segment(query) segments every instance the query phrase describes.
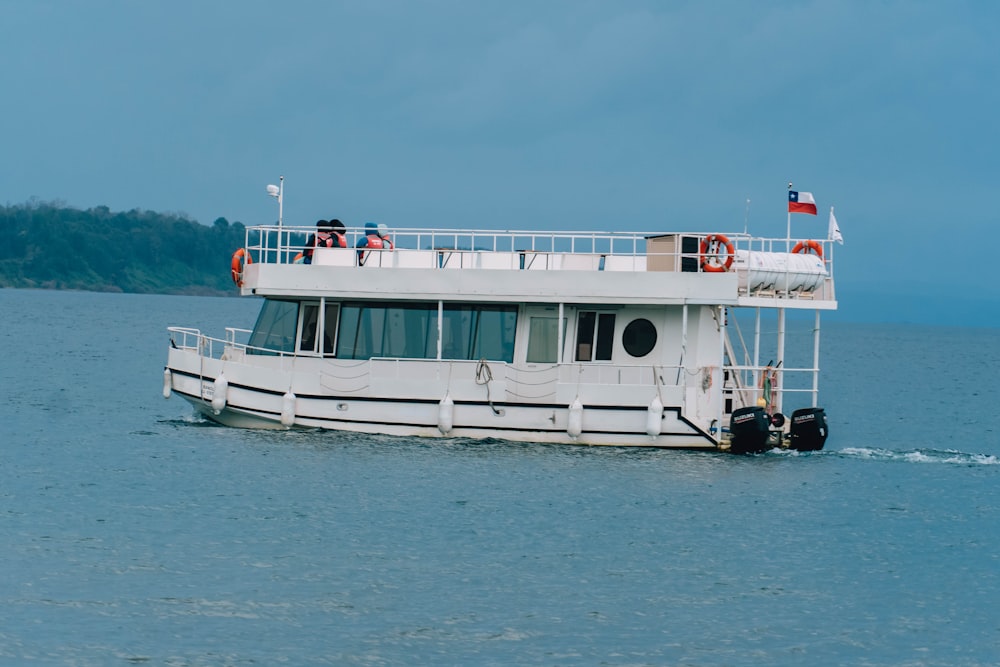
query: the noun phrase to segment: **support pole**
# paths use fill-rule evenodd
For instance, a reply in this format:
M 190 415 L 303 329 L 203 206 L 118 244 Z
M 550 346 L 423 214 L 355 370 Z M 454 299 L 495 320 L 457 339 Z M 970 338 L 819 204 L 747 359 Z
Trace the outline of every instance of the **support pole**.
M 675 386 L 681 387 L 681 378 L 685 375 L 686 367 L 686 351 L 688 332 L 688 304 L 685 302 L 682 307 L 682 321 L 681 344 L 681 355 L 679 361 L 675 382 Z
M 278 196 L 279 214 L 279 228 L 281 228 L 283 224 L 283 174 L 279 178 L 279 192 Z
M 818 407 L 819 362 L 820 348 L 820 311 L 816 309 L 815 313 L 814 336 L 813 371 L 812 386 L 812 407 Z
M 783 412 L 783 397 L 784 393 L 783 372 L 783 364 L 785 353 L 785 337 L 786 313 L 785 308 L 781 307 L 778 313 L 778 334 L 777 347 L 776 386 L 775 408 L 777 412 Z
M 758 388 L 758 392 L 761 386 L 760 355 L 761 319 L 761 310 L 758 306 L 755 310 L 755 321 L 754 340 L 753 351 L 754 349 L 753 364 L 754 368 L 752 376 L 753 387 Z M 759 394 L 757 398 L 761 397 Z
M 725 374 L 722 363 L 725 357 L 725 352 L 727 336 L 727 322 L 726 324 L 727 311 L 725 306 L 720 306 L 718 311 L 720 336 L 719 337 L 719 357 L 720 363 L 715 372 L 717 377 L 713 378 L 718 391 L 715 392 L 719 399 L 717 404 L 716 417 L 719 428 L 718 441 L 721 442 L 722 436 L 722 426 L 725 407 L 724 390 L 724 382 Z M 730 365 L 733 365 L 733 360 L 730 358 Z
M 563 339 L 564 333 L 564 305 L 561 301 L 558 306 L 557 340 L 557 364 L 563 364 L 563 351 L 564 343 Z
M 437 360 L 442 360 L 443 318 L 443 301 L 439 299 L 438 304 L 437 331 Z

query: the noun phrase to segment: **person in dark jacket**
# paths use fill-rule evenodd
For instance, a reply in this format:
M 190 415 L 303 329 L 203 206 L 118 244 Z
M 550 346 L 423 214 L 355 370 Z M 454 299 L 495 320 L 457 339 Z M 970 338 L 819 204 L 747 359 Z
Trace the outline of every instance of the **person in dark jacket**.
M 312 263 L 313 254 L 316 247 L 326 247 L 331 238 L 330 229 L 330 223 L 326 220 L 321 219 L 316 222 L 316 232 L 310 235 L 307 240 L 303 252 L 303 263 L 308 264 Z
M 336 218 L 330 221 L 320 220 L 316 223 L 317 231 L 308 237 L 303 254 L 303 263 L 307 264 L 311 264 L 314 251 L 316 247 L 336 247 L 347 248 L 347 243 L 345 235 L 346 228 L 342 222 Z
M 329 224 L 330 228 L 330 232 L 335 241 L 335 246 L 343 248 L 347 248 L 346 227 L 339 219 L 334 218 L 330 220 Z

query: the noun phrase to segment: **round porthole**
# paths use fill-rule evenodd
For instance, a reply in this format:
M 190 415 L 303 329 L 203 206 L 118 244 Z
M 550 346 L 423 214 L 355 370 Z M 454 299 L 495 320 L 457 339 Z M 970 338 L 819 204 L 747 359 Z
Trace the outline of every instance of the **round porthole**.
M 655 326 L 648 320 L 640 318 L 632 321 L 625 328 L 622 337 L 623 346 L 627 353 L 634 357 L 642 357 L 648 354 L 655 346 L 657 339 L 657 334 Z

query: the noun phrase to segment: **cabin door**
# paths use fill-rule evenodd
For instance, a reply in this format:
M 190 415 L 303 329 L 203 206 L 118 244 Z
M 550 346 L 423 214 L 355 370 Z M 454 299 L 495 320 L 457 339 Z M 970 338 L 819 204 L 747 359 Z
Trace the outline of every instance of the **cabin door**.
M 521 319 L 522 325 L 517 358 L 523 359 L 529 364 L 556 364 L 559 359 L 559 310 L 557 306 L 525 306 Z M 564 314 L 562 325 L 562 342 L 565 360 L 565 343 L 567 336 L 567 320 Z
M 299 315 L 299 342 L 297 351 L 301 354 L 312 355 L 333 355 L 339 310 L 339 303 L 326 303 L 322 300 L 318 302 L 302 302 Z

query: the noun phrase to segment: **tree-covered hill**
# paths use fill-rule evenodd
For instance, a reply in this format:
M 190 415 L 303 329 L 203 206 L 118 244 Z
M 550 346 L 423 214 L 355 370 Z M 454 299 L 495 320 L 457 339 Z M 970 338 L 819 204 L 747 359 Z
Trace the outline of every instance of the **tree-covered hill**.
M 202 294 L 235 294 L 230 275 L 230 260 L 233 252 L 244 244 L 244 225 L 219 218 L 209 227 L 175 214 L 164 214 L 135 209 L 127 212 L 113 212 L 103 206 L 82 210 L 51 203 L 34 203 L 0 207 L 0 287 L 71 289 L 141 293 Z

